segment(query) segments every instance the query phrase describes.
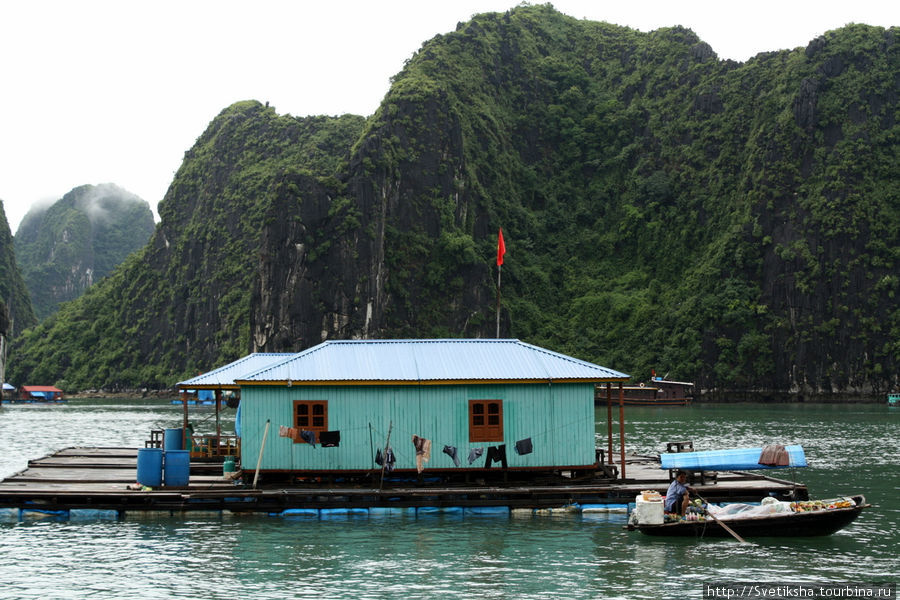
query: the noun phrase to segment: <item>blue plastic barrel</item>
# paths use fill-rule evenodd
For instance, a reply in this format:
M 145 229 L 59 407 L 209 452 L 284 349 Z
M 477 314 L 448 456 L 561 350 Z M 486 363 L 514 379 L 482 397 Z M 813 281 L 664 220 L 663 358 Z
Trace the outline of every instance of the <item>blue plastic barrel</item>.
M 174 429 L 166 429 L 164 433 L 164 448 L 166 451 L 173 450 L 183 450 L 183 433 L 181 428 L 176 428 Z
M 160 448 L 139 448 L 137 456 L 137 482 L 145 486 L 154 487 L 160 487 L 162 480 L 162 474 L 163 452 Z
M 165 452 L 164 469 L 164 482 L 165 486 L 174 487 L 182 487 L 187 486 L 189 482 L 190 466 L 190 453 L 186 450 L 168 450 Z

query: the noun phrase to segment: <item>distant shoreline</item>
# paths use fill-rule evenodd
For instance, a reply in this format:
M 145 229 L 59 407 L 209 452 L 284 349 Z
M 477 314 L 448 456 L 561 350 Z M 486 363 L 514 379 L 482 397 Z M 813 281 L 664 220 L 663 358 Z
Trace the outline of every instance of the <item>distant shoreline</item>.
M 175 399 L 179 398 L 179 394 L 173 390 L 136 390 L 111 392 L 102 390 L 90 390 L 64 395 L 66 399 L 110 398 L 113 399 L 152 399 L 156 398 L 163 399 Z

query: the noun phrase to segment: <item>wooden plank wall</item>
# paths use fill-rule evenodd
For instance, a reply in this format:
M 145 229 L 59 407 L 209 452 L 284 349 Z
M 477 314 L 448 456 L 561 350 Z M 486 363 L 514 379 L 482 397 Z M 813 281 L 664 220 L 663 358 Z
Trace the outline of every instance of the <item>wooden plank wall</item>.
M 453 462 L 442 450 L 445 445 L 457 446 L 462 468 L 470 467 L 466 459 L 471 448 L 506 444 L 509 467 L 585 466 L 594 463 L 594 384 L 544 384 L 511 384 L 412 386 L 247 386 L 242 389 L 242 461 L 245 468 L 255 468 L 266 420 L 271 423 L 261 464 L 261 469 L 318 470 L 363 470 L 373 468 L 373 448 L 383 447 L 390 428 L 392 447 L 397 458 L 396 469 L 415 469 L 415 453 L 411 439 L 414 434 L 432 440 L 432 457 L 426 468 L 456 469 Z M 279 436 L 279 425 L 291 426 L 294 400 L 328 400 L 328 429 L 341 431 L 340 448 L 311 447 Z M 470 443 L 468 431 L 468 403 L 470 399 L 503 399 L 504 441 Z M 531 437 L 534 450 L 532 454 L 520 456 L 514 452 L 515 441 Z M 470 468 L 483 468 L 485 460 L 482 456 Z

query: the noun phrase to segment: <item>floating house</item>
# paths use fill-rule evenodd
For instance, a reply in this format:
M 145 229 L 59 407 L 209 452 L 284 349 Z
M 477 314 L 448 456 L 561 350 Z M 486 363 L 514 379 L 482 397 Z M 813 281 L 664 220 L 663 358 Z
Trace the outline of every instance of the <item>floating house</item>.
M 24 385 L 20 387 L 18 399 L 21 402 L 60 402 L 64 401 L 62 390 L 52 386 Z
M 269 480 L 364 475 L 372 472 L 452 475 L 509 473 L 592 472 L 598 468 L 598 453 L 595 449 L 595 385 L 602 383 L 622 385 L 629 375 L 512 339 L 444 339 L 440 340 L 372 340 L 328 341 L 252 372 L 234 376 L 234 384 L 240 387 L 240 424 L 243 468 L 255 467 Z M 200 387 L 195 379 L 178 385 Z

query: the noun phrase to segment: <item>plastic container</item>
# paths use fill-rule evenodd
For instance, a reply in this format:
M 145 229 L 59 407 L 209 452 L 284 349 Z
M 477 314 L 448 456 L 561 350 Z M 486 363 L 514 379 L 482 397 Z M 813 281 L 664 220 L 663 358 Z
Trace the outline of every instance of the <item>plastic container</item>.
M 645 501 L 642 494 L 638 494 L 636 497 L 634 513 L 636 519 L 639 524 L 662 524 L 664 521 L 664 504 L 661 498 L 653 500 Z
M 168 487 L 184 487 L 189 484 L 190 464 L 190 453 L 186 450 L 167 450 L 165 454 L 163 474 L 164 472 L 164 485 Z
M 145 486 L 152 487 L 159 487 L 162 482 L 163 451 L 158 448 L 142 448 L 138 449 L 137 460 L 137 482 Z
M 172 429 L 166 429 L 164 433 L 164 439 L 163 443 L 165 451 L 174 450 L 183 450 L 183 430 L 180 428 L 176 428 Z
M 231 473 L 235 471 L 235 461 L 234 457 L 226 457 L 223 463 L 223 474 Z

